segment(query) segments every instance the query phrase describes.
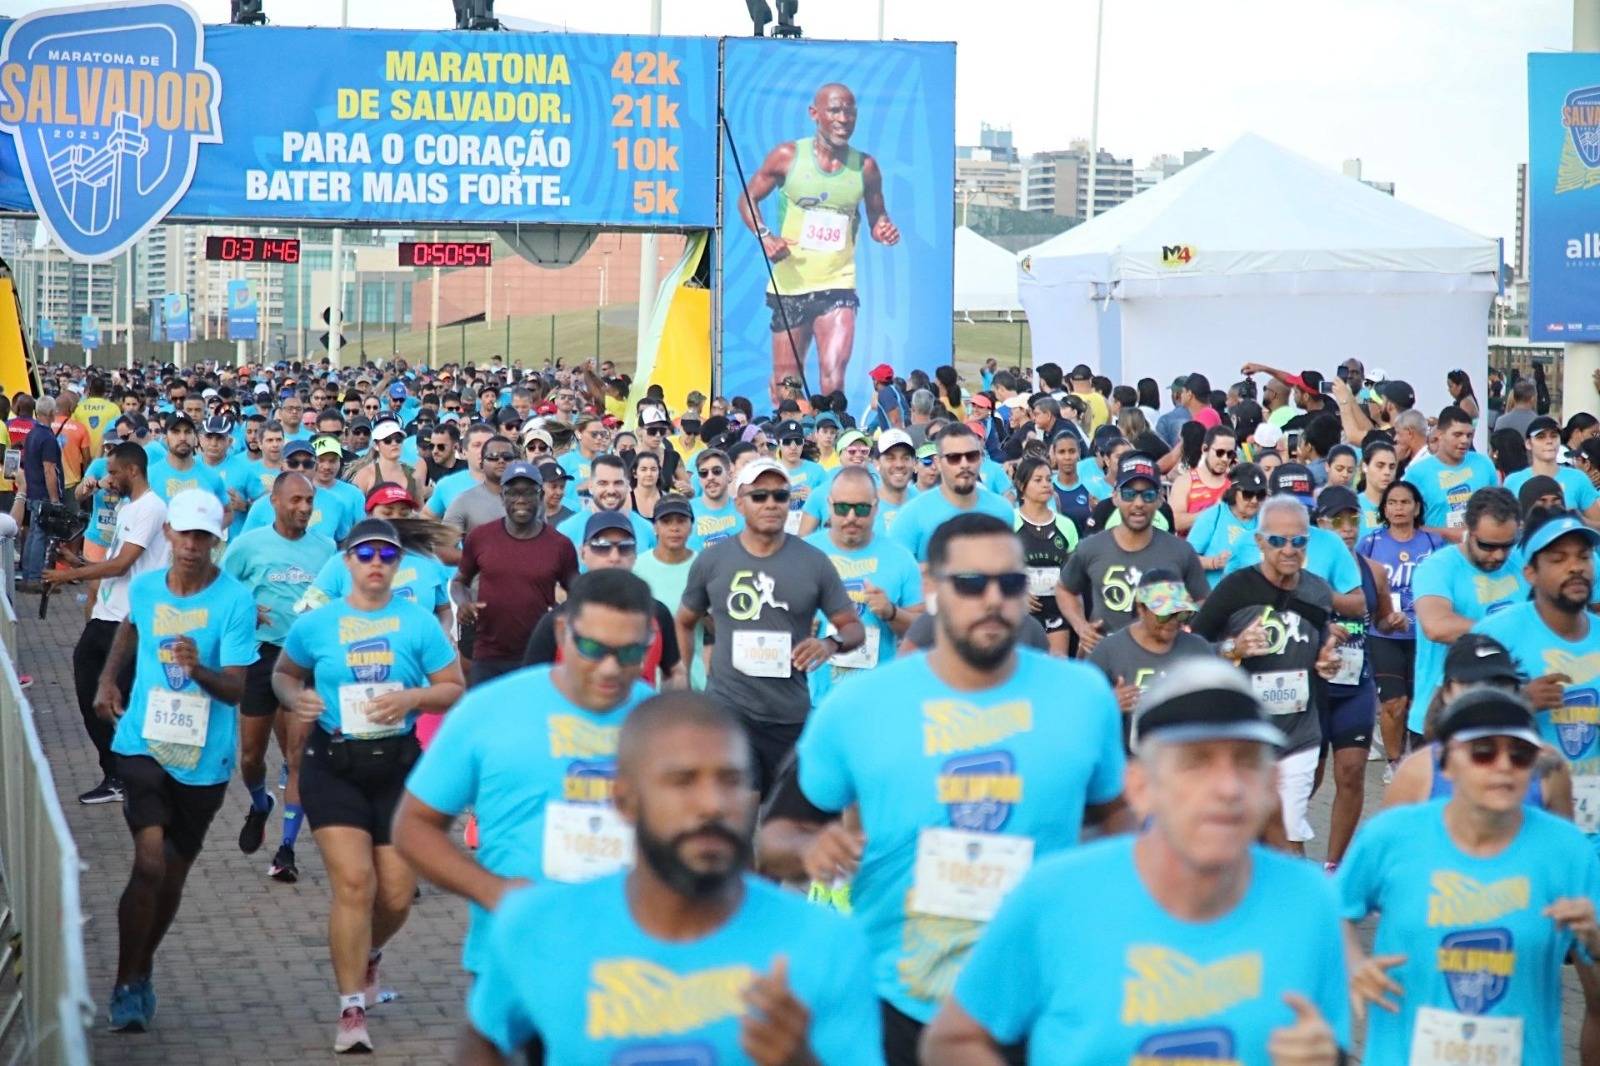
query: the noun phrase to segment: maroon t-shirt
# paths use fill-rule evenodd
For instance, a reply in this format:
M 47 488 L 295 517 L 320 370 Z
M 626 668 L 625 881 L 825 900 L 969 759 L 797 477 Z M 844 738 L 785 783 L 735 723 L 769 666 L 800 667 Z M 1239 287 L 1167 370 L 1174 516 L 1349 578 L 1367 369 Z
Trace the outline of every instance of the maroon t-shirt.
M 458 573 L 463 582 L 469 584 L 477 578 L 477 599 L 485 605 L 477 614 L 473 661 L 519 661 L 538 620 L 554 606 L 556 587 L 568 588 L 578 572 L 579 563 L 573 543 L 546 524 L 536 537 L 524 540 L 512 537 L 506 530 L 504 521 L 494 521 L 473 529 L 465 538 Z

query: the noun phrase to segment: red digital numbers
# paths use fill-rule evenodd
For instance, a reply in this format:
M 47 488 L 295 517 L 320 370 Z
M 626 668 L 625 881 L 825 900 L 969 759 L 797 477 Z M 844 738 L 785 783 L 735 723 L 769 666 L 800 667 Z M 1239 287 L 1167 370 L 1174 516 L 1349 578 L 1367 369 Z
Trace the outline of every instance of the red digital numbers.
M 300 240 L 293 238 L 231 236 L 207 236 L 206 241 L 206 256 L 208 260 L 235 262 L 275 262 L 295 265 L 301 261 Z
M 398 247 L 399 266 L 426 267 L 466 267 L 489 266 L 492 259 L 490 242 L 433 241 L 429 242 L 401 242 Z

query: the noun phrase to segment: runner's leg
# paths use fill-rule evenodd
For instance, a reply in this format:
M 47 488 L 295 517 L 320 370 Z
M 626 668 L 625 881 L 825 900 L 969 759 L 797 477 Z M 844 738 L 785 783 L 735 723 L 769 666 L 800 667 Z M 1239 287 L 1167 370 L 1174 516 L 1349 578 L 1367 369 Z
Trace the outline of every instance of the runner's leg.
M 781 327 L 772 333 L 772 373 L 769 383 L 769 397 L 775 410 L 779 400 L 779 384 L 786 376 L 793 375 L 799 376 L 806 354 L 813 340 L 813 331 L 811 322 L 796 321 L 792 316 L 789 320 L 789 332 L 784 332 Z
M 157 922 L 160 895 L 166 876 L 167 852 L 164 826 L 152 825 L 134 831 L 135 856 L 130 878 L 119 900 L 118 911 L 118 956 L 116 985 L 124 985 L 144 976 L 147 971 L 142 969 L 149 954 L 146 950 Z
M 172 923 L 180 906 L 183 891 L 193 860 L 184 858 L 168 843 L 165 847 L 165 871 L 159 889 L 154 917 L 147 935 L 147 942 L 138 972 L 139 977 L 152 974 L 154 955 Z
M 373 858 L 376 875 L 376 893 L 372 914 L 370 950 L 379 951 L 406 922 L 413 902 L 416 885 L 416 874 L 393 846 L 380 846 L 373 849 Z
M 855 307 L 838 307 L 815 319 L 813 326 L 817 342 L 820 384 L 819 391 L 825 394 L 844 389 L 845 370 L 852 354 L 857 311 Z
M 1364 785 L 1368 748 L 1362 745 L 1333 749 L 1333 772 L 1336 792 L 1333 800 L 1326 862 L 1336 864 L 1341 861 L 1360 819 L 1364 802 Z
M 366 966 L 373 941 L 374 903 L 377 891 L 377 876 L 374 865 L 374 851 L 370 834 L 356 827 L 335 825 L 313 830 L 313 835 L 324 859 L 332 889 L 332 898 L 329 915 L 329 949 L 339 995 L 344 996 L 363 991 Z

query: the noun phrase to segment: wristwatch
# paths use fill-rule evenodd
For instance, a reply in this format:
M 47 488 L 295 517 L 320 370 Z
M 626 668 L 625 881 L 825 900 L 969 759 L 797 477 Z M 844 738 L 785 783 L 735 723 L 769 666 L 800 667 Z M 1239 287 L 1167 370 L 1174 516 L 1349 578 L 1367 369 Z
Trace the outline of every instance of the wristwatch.
M 1218 652 L 1221 657 L 1236 661 L 1237 641 L 1235 638 L 1226 638 L 1218 647 Z

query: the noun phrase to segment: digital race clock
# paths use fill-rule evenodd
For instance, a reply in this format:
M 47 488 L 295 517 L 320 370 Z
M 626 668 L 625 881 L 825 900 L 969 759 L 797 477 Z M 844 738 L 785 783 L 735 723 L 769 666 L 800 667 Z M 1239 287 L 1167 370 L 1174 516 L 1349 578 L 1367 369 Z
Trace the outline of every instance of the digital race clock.
M 294 238 L 259 237 L 249 236 L 207 236 L 205 254 L 206 260 L 240 262 L 271 262 L 295 264 L 301 261 L 300 239 Z
M 445 241 L 422 241 L 418 242 L 400 242 L 398 246 L 399 265 L 403 267 L 465 267 L 490 266 L 492 258 L 490 242 Z

